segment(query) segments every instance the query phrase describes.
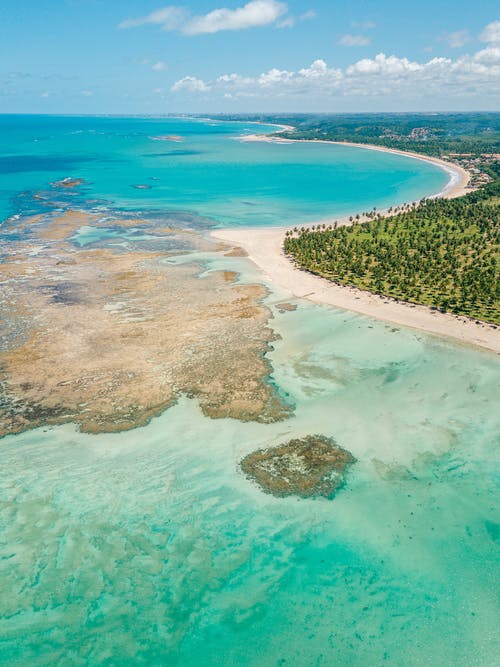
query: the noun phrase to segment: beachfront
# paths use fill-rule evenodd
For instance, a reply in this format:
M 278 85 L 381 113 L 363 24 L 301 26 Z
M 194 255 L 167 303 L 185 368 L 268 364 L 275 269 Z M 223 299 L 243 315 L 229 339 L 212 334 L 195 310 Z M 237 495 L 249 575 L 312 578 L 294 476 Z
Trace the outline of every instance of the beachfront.
M 348 146 L 369 150 L 400 155 L 435 164 L 444 170 L 448 174 L 449 178 L 448 182 L 444 188 L 440 191 L 431 195 L 431 197 L 437 197 L 452 198 L 462 196 L 470 191 L 469 184 L 472 176 L 465 169 L 458 165 L 440 158 L 424 155 L 418 153 L 389 148 L 372 144 L 363 144 L 351 142 L 338 142 L 325 140 L 291 139 L 259 134 L 239 136 L 239 141 L 246 142 L 281 143 L 287 144 L 292 143 L 310 143 L 331 145 Z M 288 126 L 278 126 L 281 128 L 278 132 L 290 131 L 292 128 Z
M 423 331 L 427 333 L 456 340 L 462 343 L 478 346 L 500 354 L 500 334 L 495 326 L 464 317 L 432 310 L 428 307 L 404 302 L 351 287 L 339 285 L 301 269 L 282 251 L 286 227 L 263 228 L 218 229 L 211 233 L 216 238 L 242 247 L 251 259 L 262 271 L 265 282 L 287 291 L 291 297 L 303 298 L 313 302 L 353 311 L 374 318 Z M 450 198 L 462 196 L 468 191 L 469 173 L 461 167 L 439 159 L 376 146 L 368 146 L 357 144 L 346 144 L 362 148 L 405 155 L 416 159 L 435 163 L 449 173 L 449 179 L 444 189 L 431 196 Z M 246 141 L 290 142 L 291 140 L 259 135 L 252 135 L 240 139 Z M 337 221 L 339 225 L 349 225 L 353 222 L 346 216 Z M 319 222 L 332 224 L 333 219 L 324 219 Z M 383 210 L 381 215 L 389 215 L 388 210 Z

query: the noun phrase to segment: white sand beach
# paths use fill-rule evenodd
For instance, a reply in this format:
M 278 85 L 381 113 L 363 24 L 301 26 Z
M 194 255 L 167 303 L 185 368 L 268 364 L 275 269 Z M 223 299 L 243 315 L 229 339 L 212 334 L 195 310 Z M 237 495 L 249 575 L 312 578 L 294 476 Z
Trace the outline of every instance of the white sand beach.
M 442 313 L 423 306 L 405 303 L 354 288 L 337 285 L 327 280 L 298 268 L 294 264 L 283 252 L 283 244 L 286 228 L 282 227 L 263 228 L 219 229 L 212 232 L 214 237 L 244 249 L 252 261 L 261 269 L 265 282 L 285 290 L 292 297 L 303 298 L 318 304 L 324 304 L 356 312 L 371 317 L 462 342 L 500 353 L 500 330 L 484 323 L 478 323 L 465 317 Z
M 427 307 L 399 301 L 347 286 L 341 286 L 296 267 L 293 261 L 283 253 L 283 243 L 287 227 L 245 228 L 216 230 L 211 233 L 214 237 L 243 248 L 251 259 L 262 271 L 266 282 L 285 290 L 293 297 L 305 298 L 313 302 L 353 311 L 371 317 L 484 348 L 500 354 L 500 328 L 464 317 L 440 312 Z M 469 191 L 470 174 L 460 166 L 441 159 L 378 146 L 343 142 L 320 141 L 320 143 L 334 143 L 366 149 L 395 153 L 434 163 L 446 170 L 450 179 L 442 191 L 431 196 L 450 198 L 461 196 Z M 251 135 L 239 138 L 241 141 L 290 142 L 310 140 L 293 140 L 263 135 Z M 345 225 L 351 224 L 348 218 L 337 219 L 338 224 Z M 332 222 L 332 218 L 319 221 L 320 223 Z M 383 215 L 388 215 L 387 210 L 379 212 Z

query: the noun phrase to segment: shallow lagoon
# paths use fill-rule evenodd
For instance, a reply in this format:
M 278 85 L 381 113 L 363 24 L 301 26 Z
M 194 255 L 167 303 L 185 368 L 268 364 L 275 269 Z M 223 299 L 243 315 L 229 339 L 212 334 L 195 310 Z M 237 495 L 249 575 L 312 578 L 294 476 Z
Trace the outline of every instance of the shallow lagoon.
M 495 358 L 349 314 L 308 306 L 276 316 L 275 327 L 283 336 L 271 354 L 275 381 L 297 409 L 293 419 L 270 425 L 204 418 L 194 402 L 185 399 L 144 428 L 120 434 L 95 436 L 79 434 L 69 425 L 6 438 L 2 443 L 2 619 L 0 623 L 4 659 L 7 664 L 64 664 L 70 655 L 72 664 L 278 665 L 291 664 L 494 665 L 497 604 L 494 585 L 499 521 L 495 511 L 498 465 L 494 447 L 500 425 L 494 402 L 499 376 Z M 333 436 L 359 459 L 349 474 L 348 485 L 333 501 L 277 499 L 261 492 L 239 472 L 238 461 L 251 450 L 314 431 Z
M 498 506 L 499 362 L 493 355 L 344 312 L 297 302 L 297 311 L 279 313 L 274 306 L 288 296 L 271 291 L 267 300 L 275 315 L 271 324 L 280 336 L 269 355 L 273 370 L 272 381 L 295 409 L 292 419 L 269 425 L 204 418 L 195 401 L 185 399 L 143 428 L 114 435 L 85 436 L 69 425 L 37 430 L 1 440 L 0 509 L 0 653 L 6 665 L 287 665 L 495 665 L 498 604 L 495 591 L 500 533 Z M 266 495 L 242 475 L 237 464 L 249 451 L 313 432 L 332 436 L 358 459 L 334 501 L 279 499 Z M 222 268 L 239 270 L 242 280 L 262 279 L 249 262 L 241 258 L 214 259 L 209 253 L 168 258 L 172 261 L 204 261 L 207 270 Z M 79 237 L 84 245 L 100 240 L 85 228 Z M 126 196 L 119 206 L 136 205 Z M 247 145 L 259 152 L 262 144 Z

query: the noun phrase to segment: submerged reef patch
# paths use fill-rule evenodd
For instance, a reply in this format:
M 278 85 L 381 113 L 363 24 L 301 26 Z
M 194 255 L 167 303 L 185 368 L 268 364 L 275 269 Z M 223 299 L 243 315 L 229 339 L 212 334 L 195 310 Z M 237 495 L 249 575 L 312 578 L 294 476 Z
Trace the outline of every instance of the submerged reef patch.
M 243 472 L 266 492 L 281 497 L 295 495 L 303 498 L 320 497 L 333 498 L 336 492 L 345 484 L 345 472 L 356 460 L 351 453 L 338 446 L 334 439 L 319 435 L 310 435 L 303 438 L 293 439 L 277 446 L 258 450 L 246 456 L 240 463 Z
M 67 177 L 54 182 L 50 185 L 57 188 L 61 187 L 64 188 L 74 188 L 79 186 L 83 184 L 84 182 L 82 178 L 77 178 Z
M 288 302 L 281 302 L 283 303 L 276 304 L 276 306 L 277 310 L 281 313 L 290 312 L 297 310 L 297 306 L 296 304 L 292 304 Z

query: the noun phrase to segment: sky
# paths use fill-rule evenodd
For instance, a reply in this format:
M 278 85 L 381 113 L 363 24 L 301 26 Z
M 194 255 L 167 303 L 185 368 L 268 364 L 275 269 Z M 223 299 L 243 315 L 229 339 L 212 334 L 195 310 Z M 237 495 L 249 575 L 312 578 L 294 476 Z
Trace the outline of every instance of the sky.
M 303 0 L 178 0 L 173 6 L 158 0 L 2 0 L 0 7 L 0 113 L 66 113 L 153 114 L 176 113 L 430 111 L 500 110 L 500 10 L 498 2 L 465 0 Z

